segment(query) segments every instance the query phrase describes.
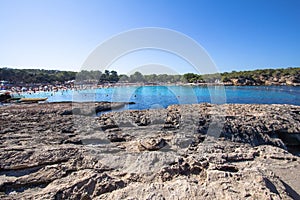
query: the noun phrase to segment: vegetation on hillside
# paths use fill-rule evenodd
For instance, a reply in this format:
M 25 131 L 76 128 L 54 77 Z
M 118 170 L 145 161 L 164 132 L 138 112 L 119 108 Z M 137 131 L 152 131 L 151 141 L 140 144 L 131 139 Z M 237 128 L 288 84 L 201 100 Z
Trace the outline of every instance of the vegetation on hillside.
M 70 80 L 75 79 L 76 75 L 76 72 L 66 71 L 53 70 L 33 69 L 18 69 L 4 68 L 0 68 L 0 80 L 4 80 L 14 84 L 39 83 L 47 83 L 64 82 Z
M 226 72 L 218 74 L 211 74 L 201 75 L 192 73 L 188 73 L 181 75 L 154 74 L 148 75 L 144 75 L 139 72 L 136 72 L 130 76 L 124 75 L 118 75 L 117 71 L 111 70 L 113 71 L 105 70 L 104 72 L 98 71 L 85 71 L 85 70 L 78 72 L 53 70 L 33 69 L 20 69 L 0 68 L 0 80 L 4 80 L 14 84 L 32 84 L 39 83 L 44 84 L 63 83 L 67 81 L 74 80 L 82 83 L 91 82 L 104 83 L 108 82 L 113 83 L 118 82 L 129 82 L 134 83 L 138 82 L 159 83 L 211 83 L 222 82 L 227 84 L 240 85 L 269 85 L 283 84 L 291 85 L 300 84 L 300 68 L 270 69 L 262 69 L 250 71 L 238 71 Z
M 229 73 L 227 72 L 221 74 L 222 79 L 220 80 L 223 82 L 231 82 L 235 85 L 268 85 L 285 84 L 289 85 L 294 84 L 299 84 L 300 82 L 300 68 L 286 68 L 284 69 L 262 69 L 250 71 L 238 71 L 240 72 L 233 71 Z

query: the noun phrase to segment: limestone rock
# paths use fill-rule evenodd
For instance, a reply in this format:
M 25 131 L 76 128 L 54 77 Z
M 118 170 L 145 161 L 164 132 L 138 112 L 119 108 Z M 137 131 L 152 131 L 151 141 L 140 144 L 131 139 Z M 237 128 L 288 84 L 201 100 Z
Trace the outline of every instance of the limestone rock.
M 0 199 L 198 199 L 300 199 L 300 184 L 298 179 L 300 170 L 300 107 L 289 105 L 251 105 L 233 104 L 217 105 L 207 104 L 185 105 L 173 105 L 165 109 L 137 111 L 110 112 L 99 116 L 86 114 L 91 112 L 88 107 L 85 114 L 74 114 L 72 103 L 12 105 L 0 108 Z M 79 112 L 85 112 L 82 107 Z M 93 108 L 98 105 L 91 104 Z

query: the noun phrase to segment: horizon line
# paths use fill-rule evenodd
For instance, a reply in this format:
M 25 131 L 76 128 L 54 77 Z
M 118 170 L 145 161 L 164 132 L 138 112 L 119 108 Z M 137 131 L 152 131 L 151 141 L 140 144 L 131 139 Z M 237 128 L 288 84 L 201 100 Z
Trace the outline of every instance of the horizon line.
M 265 67 L 252 69 L 238 70 L 232 69 L 234 70 L 228 71 L 221 71 L 213 74 L 222 73 L 228 73 L 237 72 L 254 71 L 258 70 L 279 69 L 283 69 L 296 68 L 300 68 L 300 66 L 288 66 L 284 67 Z M 81 71 L 76 70 L 64 70 L 53 68 L 50 69 L 46 68 L 36 68 L 24 67 L 26 68 L 15 66 L 0 66 L 0 69 L 6 68 L 11 69 L 30 70 L 40 70 L 59 71 L 64 72 L 62 71 L 71 72 L 75 72 L 77 73 Z M 193 72 L 188 72 L 180 74 L 176 74 L 158 73 L 144 74 L 140 72 L 140 73 L 144 75 L 150 75 L 154 74 L 158 75 L 162 74 L 173 75 L 183 75 L 189 73 L 197 74 Z M 109 71 L 117 71 L 117 73 L 119 73 L 117 70 L 113 69 L 106 69 Z M 103 71 L 97 70 L 89 70 L 92 71 L 98 71 L 102 72 Z M 118 75 L 125 75 L 127 74 L 121 73 Z M 138 70 L 137 70 L 132 73 L 139 72 Z M 87 70 L 80 70 L 83 71 L 89 71 Z

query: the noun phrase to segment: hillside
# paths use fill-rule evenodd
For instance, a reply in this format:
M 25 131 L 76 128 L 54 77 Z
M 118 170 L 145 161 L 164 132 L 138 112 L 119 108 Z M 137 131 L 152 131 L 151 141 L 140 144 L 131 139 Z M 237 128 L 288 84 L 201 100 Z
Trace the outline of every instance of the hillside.
M 63 83 L 70 80 L 76 80 L 80 82 L 99 82 L 97 83 L 109 82 L 114 83 L 119 81 L 124 82 L 129 82 L 134 83 L 138 82 L 165 83 L 198 83 L 202 84 L 209 83 L 223 83 L 226 85 L 293 85 L 295 86 L 300 85 L 300 68 L 270 69 L 261 69 L 250 71 L 238 71 L 226 72 L 218 74 L 213 74 L 201 75 L 192 73 L 188 73 L 181 75 L 154 74 L 148 75 L 144 75 L 139 72 L 136 72 L 130 76 L 124 75 L 120 75 L 115 71 L 104 70 L 104 72 L 98 71 L 85 71 L 77 72 L 53 70 L 29 69 L 22 69 L 0 68 L 0 80 L 3 80 L 15 85 L 22 84 L 44 84 Z

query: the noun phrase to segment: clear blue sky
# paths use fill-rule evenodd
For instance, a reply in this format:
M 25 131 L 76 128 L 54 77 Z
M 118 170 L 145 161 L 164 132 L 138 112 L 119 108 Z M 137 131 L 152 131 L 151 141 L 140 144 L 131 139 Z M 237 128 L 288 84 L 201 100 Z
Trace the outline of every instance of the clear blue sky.
M 194 39 L 205 48 L 221 71 L 244 70 L 262 68 L 271 68 L 300 66 L 300 0 L 197 0 L 193 1 L 163 0 L 23 0 L 0 0 L 0 67 L 61 69 L 66 70 L 78 70 L 91 51 L 111 36 L 130 29 L 145 27 L 160 27 L 172 29 L 183 33 Z

